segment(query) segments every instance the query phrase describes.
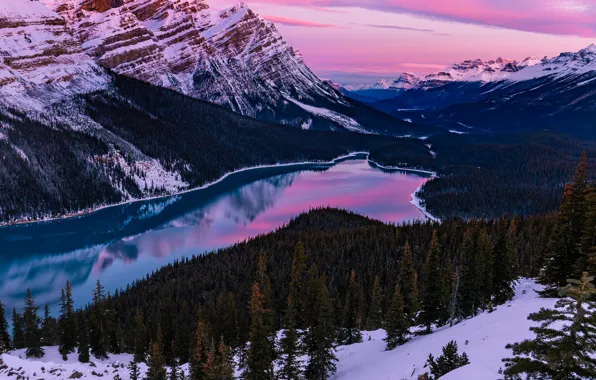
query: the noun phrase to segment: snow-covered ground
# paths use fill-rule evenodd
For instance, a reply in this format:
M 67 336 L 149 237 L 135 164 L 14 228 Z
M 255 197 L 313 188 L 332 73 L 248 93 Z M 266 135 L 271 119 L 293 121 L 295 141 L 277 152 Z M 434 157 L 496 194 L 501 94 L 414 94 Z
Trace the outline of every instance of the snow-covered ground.
M 363 343 L 337 347 L 338 369 L 335 379 L 350 380 L 395 379 L 417 379 L 419 375 L 426 372 L 425 364 L 429 354 L 440 355 L 442 347 L 452 340 L 456 340 L 461 351 L 466 352 L 471 363 L 443 377 L 444 380 L 491 380 L 500 378 L 498 372 L 502 365 L 501 359 L 510 356 L 511 352 L 505 348 L 506 344 L 520 341 L 533 336 L 529 329 L 532 324 L 526 317 L 531 313 L 537 311 L 542 307 L 553 308 L 556 300 L 539 298 L 535 292 L 540 286 L 530 279 L 522 279 L 516 287 L 516 296 L 511 302 L 498 308 L 492 313 L 485 313 L 454 326 L 441 328 L 430 335 L 417 337 L 392 351 L 384 351 L 385 345 L 383 341 L 385 334 L 383 330 L 363 333 Z M 38 360 L 25 359 L 24 350 L 20 350 L 1 356 L 6 368 L 0 363 L 0 379 L 13 379 L 22 378 L 51 380 L 68 379 L 77 371 L 83 379 L 96 379 L 100 377 L 111 379 L 117 374 L 124 380 L 129 380 L 127 365 L 133 359 L 131 354 L 112 355 L 108 360 L 92 360 L 93 364 L 78 363 L 76 354 L 71 354 L 67 361 L 63 361 L 56 347 L 47 347 L 45 356 Z M 146 364 L 140 363 L 141 375 L 146 372 Z M 183 366 L 183 370 L 188 371 L 188 366 Z
M 542 307 L 553 308 L 556 300 L 539 298 L 534 290 L 542 288 L 533 280 L 523 279 L 517 284 L 515 298 L 510 302 L 497 308 L 493 313 L 485 313 L 449 328 L 443 327 L 430 335 L 417 337 L 392 351 L 384 351 L 384 331 L 380 330 L 363 334 L 363 343 L 338 348 L 338 366 L 337 379 L 350 380 L 387 379 L 416 379 L 428 370 L 424 367 L 429 354 L 440 356 L 442 347 L 452 340 L 457 341 L 460 352 L 466 352 L 471 364 L 442 377 L 446 380 L 495 380 L 501 377 L 498 372 L 502 365 L 501 359 L 512 355 L 505 347 L 509 343 L 514 343 L 534 336 L 528 329 L 534 324 L 526 319 L 530 313 L 538 311 Z

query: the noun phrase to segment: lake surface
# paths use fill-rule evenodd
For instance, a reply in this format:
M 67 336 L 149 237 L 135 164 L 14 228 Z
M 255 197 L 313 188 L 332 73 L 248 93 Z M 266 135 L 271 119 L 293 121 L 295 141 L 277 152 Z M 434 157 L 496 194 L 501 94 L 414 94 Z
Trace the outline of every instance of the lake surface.
M 249 170 L 234 174 L 207 188 L 175 196 L 126 204 L 108 208 L 83 216 L 40 223 L 0 227 L 0 298 L 10 311 L 14 305 L 20 309 L 27 288 L 31 288 L 38 304 L 50 304 L 53 314 L 57 314 L 60 292 L 67 279 L 71 282 L 76 305 L 81 306 L 90 300 L 95 283 L 98 279 L 112 292 L 176 259 L 204 253 L 274 230 L 301 213 L 315 207 L 330 206 L 352 210 L 383 221 L 397 223 L 425 218 L 423 214 L 412 204 L 410 195 L 429 178 L 425 175 L 380 169 L 372 166 L 363 156 L 359 159 L 345 160 L 334 165 L 326 164 L 297 165 Z

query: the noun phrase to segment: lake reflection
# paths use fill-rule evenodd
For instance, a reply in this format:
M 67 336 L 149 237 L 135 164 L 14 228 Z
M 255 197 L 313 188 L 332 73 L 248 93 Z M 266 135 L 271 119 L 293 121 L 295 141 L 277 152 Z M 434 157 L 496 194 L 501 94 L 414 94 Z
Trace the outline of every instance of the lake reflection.
M 366 160 L 350 160 L 334 165 L 311 165 L 306 172 L 303 166 L 262 169 L 238 173 L 211 187 L 177 196 L 113 207 L 80 217 L 49 222 L 0 228 L 0 298 L 10 310 L 13 306 L 20 307 L 27 288 L 31 288 L 39 304 L 56 305 L 59 299 L 60 291 L 67 279 L 71 281 L 76 302 L 79 306 L 89 301 L 95 281 L 99 279 L 111 291 L 124 286 L 177 258 L 199 254 L 229 245 L 274 230 L 295 216 L 314 207 L 329 206 L 349 209 L 388 222 L 399 222 L 425 218 L 410 202 L 410 194 L 425 182 L 426 178 L 400 172 L 391 173 L 372 168 Z M 57 306 L 52 311 L 57 313 Z

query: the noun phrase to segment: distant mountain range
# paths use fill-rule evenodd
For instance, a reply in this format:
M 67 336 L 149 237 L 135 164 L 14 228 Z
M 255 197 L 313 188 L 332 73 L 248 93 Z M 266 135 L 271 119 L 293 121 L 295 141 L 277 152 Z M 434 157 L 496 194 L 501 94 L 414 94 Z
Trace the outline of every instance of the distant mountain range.
M 493 61 L 469 60 L 450 66 L 446 70 L 423 77 L 417 77 L 411 74 L 404 74 L 394 81 L 382 81 L 372 86 L 342 87 L 342 92 L 354 99 L 366 102 L 377 108 L 402 119 L 446 128 L 456 132 L 471 132 L 471 129 L 494 131 L 506 130 L 513 131 L 548 129 L 589 136 L 596 136 L 596 45 L 591 45 L 586 48 L 574 53 L 563 53 L 553 58 L 528 58 L 520 62 L 500 58 Z

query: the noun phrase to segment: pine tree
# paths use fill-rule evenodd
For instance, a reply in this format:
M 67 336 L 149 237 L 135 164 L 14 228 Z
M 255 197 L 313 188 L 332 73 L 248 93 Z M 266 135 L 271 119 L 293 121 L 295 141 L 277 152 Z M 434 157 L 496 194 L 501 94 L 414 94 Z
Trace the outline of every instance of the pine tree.
M 132 360 L 128 366 L 129 374 L 129 376 L 130 380 L 141 380 L 140 370 L 137 362 L 133 360 L 133 362 Z
M 146 357 L 147 351 L 147 340 L 146 331 L 142 314 L 140 308 L 137 307 L 135 315 L 135 327 L 134 350 L 134 361 L 138 363 L 140 362 L 144 362 Z
M 370 302 L 368 316 L 366 324 L 366 329 L 370 331 L 376 330 L 380 328 L 382 323 L 382 301 L 383 297 L 382 292 L 380 281 L 380 276 L 376 275 L 373 283 L 373 287 L 371 291 L 371 300 Z
M 41 327 L 42 333 L 42 345 L 47 346 L 55 346 L 58 342 L 57 328 L 57 324 L 56 319 L 51 316 L 47 303 L 44 307 L 44 316 Z
M 348 282 L 348 287 L 347 289 L 343 312 L 344 319 L 343 320 L 343 326 L 340 333 L 339 340 L 340 344 L 349 345 L 362 342 L 362 335 L 359 329 L 359 286 L 356 280 L 356 275 L 355 271 L 351 271 Z
M 426 262 L 424 279 L 425 283 L 424 293 L 421 304 L 421 309 L 419 317 L 419 322 L 426 326 L 426 333 L 430 333 L 432 325 L 441 319 L 444 312 L 443 297 L 443 291 L 441 282 L 440 257 L 440 248 L 438 240 L 437 232 L 435 229 L 432 239 Z
M 591 275 L 596 275 L 596 187 L 588 186 L 585 193 L 585 215 L 581 243 L 581 249 L 580 256 L 576 264 L 575 272 L 581 272 L 586 271 Z
M 27 292 L 25 300 L 25 306 L 23 315 L 24 327 L 24 338 L 26 350 L 26 358 L 42 358 L 46 353 L 42 347 L 42 339 L 40 327 L 41 322 L 38 313 L 39 307 L 35 305 L 34 297 L 33 297 L 29 288 Z
M 492 301 L 493 281 L 493 270 L 494 266 L 493 259 L 493 247 L 489 236 L 487 230 L 484 228 L 480 230 L 477 241 L 477 254 L 479 261 L 480 268 L 478 268 L 478 274 L 480 278 L 479 288 L 480 306 L 484 312 Z
M 271 336 L 267 319 L 270 313 L 265 307 L 267 302 L 263 293 L 260 285 L 257 281 L 253 286 L 251 299 L 249 305 L 249 311 L 251 319 L 250 338 L 250 346 L 248 350 L 247 361 L 247 367 L 242 375 L 244 379 L 259 380 L 274 379 L 273 368 L 273 362 L 274 358 L 273 351 L 273 340 Z
M 231 350 L 223 341 L 223 338 L 217 348 L 213 342 L 211 344 L 211 348 L 209 352 L 204 366 L 205 380 L 234 380 L 233 360 Z
M 65 289 L 62 290 L 61 294 L 60 309 L 60 313 L 58 321 L 59 330 L 59 351 L 65 360 L 67 354 L 74 352 L 75 348 L 77 345 L 77 330 L 74 312 L 74 303 L 72 297 L 72 291 L 70 283 L 67 280 Z
M 296 326 L 298 329 L 302 329 L 306 328 L 305 312 L 306 304 L 306 291 L 307 269 L 307 257 L 305 253 L 304 245 L 299 241 L 295 248 L 294 256 L 292 264 L 291 280 L 290 285 L 289 296 L 291 296 L 294 303 L 294 308 L 296 312 L 295 319 L 296 317 Z
M 165 363 L 162 352 L 161 348 L 163 344 L 163 335 L 160 328 L 157 335 L 158 337 L 156 341 L 150 346 L 149 354 L 147 362 L 148 369 L 147 372 L 146 380 L 167 380 L 167 373 L 165 367 Z
M 208 358 L 210 337 L 209 336 L 209 330 L 205 322 L 199 320 L 194 335 L 194 343 L 190 358 L 190 380 L 203 380 L 205 377 L 204 366 Z
M 234 380 L 234 369 L 233 354 L 231 349 L 222 339 L 218 347 L 217 365 L 218 371 L 218 375 L 216 380 Z
M 223 337 L 225 344 L 236 348 L 239 344 L 238 313 L 236 307 L 234 294 L 231 292 L 227 292 L 218 297 L 216 309 L 219 317 L 216 322 L 216 327 L 214 330 L 214 336 L 218 336 Z
M 9 333 L 8 328 L 8 324 L 5 315 L 5 308 L 4 304 L 0 300 L 0 355 L 9 351 L 12 349 L 12 344 Z
M 286 312 L 283 335 L 280 341 L 280 347 L 279 370 L 276 379 L 295 380 L 302 378 L 302 367 L 299 358 L 301 355 L 301 350 L 298 332 L 296 328 L 296 311 L 291 294 L 288 298 L 288 304 Z
M 554 293 L 558 287 L 565 286 L 565 279 L 572 277 L 576 274 L 578 260 L 581 260 L 581 237 L 584 230 L 583 224 L 584 220 L 586 191 L 588 180 L 587 158 L 585 152 L 577 165 L 572 182 L 565 187 L 562 203 L 547 251 L 547 260 L 545 269 L 541 277 L 541 282 L 548 286 L 546 293 Z
M 584 272 L 580 280 L 568 280 L 568 286 L 561 289 L 560 294 L 563 298 L 558 301 L 554 309 L 547 309 L 543 308 L 538 312 L 532 314 L 527 318 L 541 325 L 529 328 L 537 335 L 535 339 L 529 339 L 506 347 L 513 349 L 514 358 L 503 359 L 506 368 L 504 372 L 506 379 L 521 379 L 521 374 L 526 374 L 527 378 L 546 379 L 565 379 L 574 380 L 596 378 L 596 359 L 594 355 L 596 351 L 596 315 L 593 311 L 596 307 L 596 301 L 592 301 L 596 295 L 596 290 L 591 282 L 595 279 Z M 556 322 L 556 329 L 551 325 Z
M 385 321 L 385 328 L 387 335 L 384 339 L 386 343 L 386 350 L 393 350 L 398 346 L 406 343 L 410 325 L 404 309 L 404 300 L 400 290 L 399 283 L 395 289 Z
M 430 369 L 432 376 L 427 379 L 431 380 L 436 380 L 440 378 L 444 375 L 458 368 L 470 363 L 465 352 L 461 355 L 458 354 L 458 349 L 457 342 L 451 340 L 447 345 L 442 348 L 442 355 L 436 359 L 430 353 L 427 363 Z
M 404 249 L 404 255 L 400 264 L 400 269 L 398 279 L 401 292 L 404 302 L 404 310 L 406 314 L 411 320 L 415 320 L 416 314 L 420 308 L 418 296 L 417 271 L 414 265 L 413 253 L 408 242 L 406 242 Z
M 513 298 L 514 294 L 514 289 L 513 284 L 516 278 L 515 267 L 513 262 L 515 255 L 512 244 L 510 231 L 506 231 L 506 227 L 502 226 L 493 251 L 493 287 L 494 303 L 497 305 L 503 304 Z
M 108 311 L 105 306 L 106 297 L 105 295 L 104 288 L 98 279 L 93 294 L 90 325 L 89 341 L 92 354 L 98 359 L 108 359 L 109 341 L 109 331 L 110 331 Z
M 12 316 L 13 336 L 13 345 L 14 349 L 20 349 L 25 348 L 24 323 L 22 314 L 16 312 L 16 308 L 13 308 Z
M 179 363 L 177 359 L 174 359 L 170 368 L 170 374 L 169 372 L 168 380 L 181 380 L 183 373 L 182 375 L 182 371 L 180 368 Z
M 312 323 L 305 337 L 306 350 L 309 358 L 309 360 L 305 373 L 306 380 L 328 380 L 336 371 L 336 364 L 337 360 L 334 347 L 335 335 L 333 308 L 326 284 L 326 279 L 318 277 L 316 268 L 313 264 L 310 271 L 311 279 L 310 281 L 311 287 L 310 297 L 314 297 L 314 310 Z
M 78 344 L 77 349 L 79 362 L 83 363 L 87 363 L 90 361 L 89 344 L 89 336 L 88 327 L 86 322 L 84 318 L 80 316 L 77 324 L 78 328 Z
M 474 236 L 469 229 L 465 235 L 461 248 L 460 255 L 460 283 L 457 302 L 459 315 L 464 318 L 476 315 L 480 305 L 481 297 L 479 282 L 481 263 L 478 262 L 476 255 L 476 249 Z
M 267 270 L 267 258 L 264 253 L 260 253 L 257 260 L 257 282 L 260 288 L 260 291 L 263 297 L 263 309 L 264 313 L 263 320 L 263 328 L 272 338 L 275 334 L 275 323 L 276 317 L 273 302 L 273 294 L 271 282 Z M 272 344 L 272 351 L 274 356 L 274 350 Z

